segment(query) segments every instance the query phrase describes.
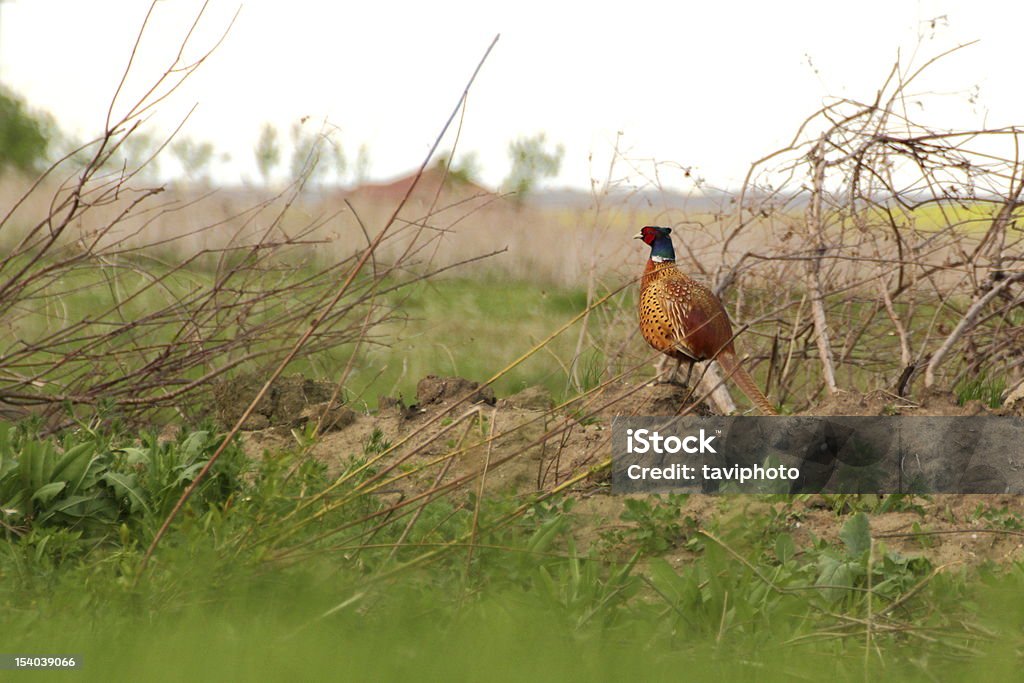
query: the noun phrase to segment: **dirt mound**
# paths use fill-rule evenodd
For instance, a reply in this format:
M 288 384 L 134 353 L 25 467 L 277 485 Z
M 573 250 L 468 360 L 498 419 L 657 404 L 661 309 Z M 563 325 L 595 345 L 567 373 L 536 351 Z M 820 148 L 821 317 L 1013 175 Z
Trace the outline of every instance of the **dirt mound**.
M 916 402 L 885 391 L 862 393 L 854 391 L 840 391 L 813 408 L 800 414 L 820 416 L 865 416 L 890 415 L 955 416 L 966 416 L 990 414 L 994 413 L 979 401 L 969 401 L 960 406 L 954 394 L 935 390 L 926 392 Z
M 337 400 L 333 383 L 311 380 L 297 374 L 276 380 L 243 424 L 242 429 L 246 431 L 256 431 L 272 427 L 301 425 L 312 419 L 321 421 L 321 432 L 345 427 L 355 419 L 355 412 L 344 406 L 330 404 L 332 397 Z M 256 374 L 242 374 L 215 385 L 213 392 L 213 410 L 216 421 L 222 428 L 230 429 L 244 413 L 252 400 L 264 385 L 266 378 Z
M 529 387 L 511 396 L 500 400 L 497 404 L 499 408 L 516 408 L 530 410 L 539 410 L 544 411 L 551 410 L 555 405 L 554 400 L 551 395 L 545 388 L 538 386 Z
M 520 494 L 552 488 L 610 456 L 610 418 L 615 414 L 650 414 L 655 410 L 674 415 L 686 394 L 681 387 L 669 385 L 616 386 L 591 398 L 589 405 L 616 404 L 602 410 L 597 419 L 579 420 L 588 409 L 579 407 L 568 412 L 555 411 L 553 399 L 545 389 L 533 387 L 497 402 L 493 390 L 467 378 L 428 376 L 418 383 L 415 405 L 405 406 L 401 400 L 382 397 L 376 415 L 347 411 L 334 432 L 322 429 L 310 455 L 325 463 L 331 476 L 342 472 L 355 459 L 375 459 L 394 445 L 388 455 L 379 458 L 381 474 L 395 480 L 388 488 L 403 495 L 414 495 L 442 483 L 473 479 L 486 468 L 485 489 L 510 491 Z M 274 385 L 269 397 L 259 404 L 256 417 L 246 422 L 243 443 L 253 457 L 292 442 L 289 430 L 326 405 L 322 400 L 330 385 L 302 382 L 300 378 L 291 378 L 282 387 Z M 257 378 L 246 378 L 219 389 L 217 412 L 224 421 L 238 416 L 261 385 Z M 287 413 L 285 405 L 302 406 Z
M 334 432 L 322 429 L 309 454 L 327 465 L 329 476 L 336 476 L 356 460 L 370 462 L 375 473 L 369 483 L 379 495 L 407 501 L 443 485 L 464 486 L 452 499 L 454 505 L 469 505 L 469 493 L 526 495 L 574 481 L 576 527 L 583 542 L 598 542 L 604 532 L 632 524 L 622 520 L 626 496 L 607 496 L 607 470 L 585 478 L 580 475 L 610 456 L 610 419 L 616 415 L 675 415 L 689 398 L 689 390 L 676 384 L 612 384 L 564 412 L 554 410 L 551 395 L 536 386 L 497 401 L 490 389 L 465 378 L 427 376 L 418 385 L 416 405 L 407 407 L 398 400 L 382 400 L 377 414 L 356 413 L 343 406 Z M 873 534 L 890 548 L 909 555 L 926 555 L 935 565 L 971 565 L 986 561 L 1014 561 L 1024 559 L 1024 545 L 1018 535 L 998 531 L 1024 510 L 1024 499 L 1017 496 L 940 495 L 908 499 L 890 511 L 870 515 Z M 839 497 L 809 497 L 769 503 L 760 497 L 691 495 L 680 512 L 703 525 L 713 518 L 724 520 L 755 514 L 772 514 L 800 545 L 821 537 L 836 542 L 848 517 L 833 509 Z M 294 445 L 291 427 L 318 416 L 333 392 L 332 385 L 291 377 L 273 389 L 256 414 L 265 428 L 243 434 L 243 444 L 253 457 Z M 865 394 L 844 391 L 826 401 L 812 415 L 972 415 L 989 412 L 976 401 L 960 407 L 951 394 L 929 393 L 918 404 L 881 392 Z M 219 389 L 221 419 L 237 417 L 263 383 L 251 376 Z M 677 564 L 690 559 L 682 543 L 665 558 Z M 702 404 L 697 415 L 710 412 Z
M 690 407 L 696 397 L 689 387 L 674 383 L 664 383 L 628 384 L 619 382 L 610 384 L 601 391 L 594 403 L 595 407 L 602 406 L 597 415 L 602 420 L 610 424 L 612 417 L 619 416 L 677 415 L 685 408 L 691 409 L 687 414 L 698 415 L 708 415 L 713 414 L 710 408 L 703 403 Z
M 427 375 L 417 384 L 417 405 L 421 407 L 461 400 L 468 396 L 466 402 L 470 404 L 483 403 L 490 405 L 495 405 L 495 396 L 493 390 L 488 386 L 481 388 L 480 383 L 462 378 L 454 377 L 440 377 L 433 375 Z

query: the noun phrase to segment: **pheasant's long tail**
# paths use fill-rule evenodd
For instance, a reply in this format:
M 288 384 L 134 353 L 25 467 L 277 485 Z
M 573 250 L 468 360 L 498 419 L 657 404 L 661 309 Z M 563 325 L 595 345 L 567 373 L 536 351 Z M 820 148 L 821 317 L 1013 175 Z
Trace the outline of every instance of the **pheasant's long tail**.
M 777 411 L 744 368 L 740 365 L 739 361 L 732 351 L 726 350 L 719 353 L 716 359 L 722 367 L 727 376 L 731 377 L 747 397 L 759 408 L 762 413 L 769 415 L 778 415 Z

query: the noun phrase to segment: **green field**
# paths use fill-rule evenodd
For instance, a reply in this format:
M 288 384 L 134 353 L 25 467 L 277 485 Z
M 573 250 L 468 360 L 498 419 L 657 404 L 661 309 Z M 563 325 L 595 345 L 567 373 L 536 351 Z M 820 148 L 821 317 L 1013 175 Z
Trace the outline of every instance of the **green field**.
M 7 542 L 0 546 L 0 621 L 6 654 L 81 656 L 81 671 L 40 676 L 74 680 L 300 679 L 334 677 L 349 680 L 513 680 L 722 678 L 729 680 L 871 679 L 914 680 L 1012 679 L 1019 667 L 1024 579 L 1021 563 L 946 566 L 872 542 L 871 519 L 879 513 L 916 510 L 923 498 L 837 499 L 838 538 L 797 540 L 791 525 L 802 516 L 796 500 L 762 497 L 758 515 L 746 514 L 751 498 L 721 498 L 710 517 L 690 514 L 686 496 L 633 498 L 596 529 L 585 502 L 557 497 L 533 503 L 499 495 L 476 503 L 471 492 L 454 493 L 422 507 L 411 533 L 403 534 L 409 516 L 379 519 L 387 500 L 360 490 L 376 469 L 352 470 L 333 482 L 300 445 L 253 462 L 231 447 L 171 529 L 146 572 L 140 576 L 142 552 L 193 469 L 209 457 L 218 439 L 200 431 L 161 445 L 152 437 L 88 434 L 41 440 L 23 427 L 0 427 L 0 485 Z M 978 519 L 1005 533 L 1021 533 L 1024 522 L 1012 512 L 980 512 Z M 70 478 L 76 504 L 60 493 L 39 493 L 38 483 Z M 366 443 L 363 459 L 379 455 L 381 443 Z
M 464 377 L 479 381 L 486 381 L 587 308 L 587 296 L 584 290 L 566 290 L 535 283 L 484 278 L 479 280 L 458 279 L 435 280 L 395 297 L 395 310 L 407 319 L 382 327 L 382 345 L 370 348 L 353 375 L 352 389 L 373 407 L 378 393 L 414 398 L 416 381 L 427 374 Z M 573 391 L 570 377 L 580 322 L 548 344 L 544 352 L 535 355 L 500 378 L 493 387 L 499 395 L 508 395 L 537 384 L 561 398 Z M 588 339 L 582 364 L 603 364 L 603 355 Z M 613 335 L 602 332 L 597 314 L 590 321 L 590 336 L 602 339 Z M 618 336 L 629 330 L 619 329 Z M 618 300 L 629 300 L 624 294 Z
M 631 383 L 651 378 L 650 352 L 635 331 L 635 284 L 610 276 L 592 290 L 485 273 L 419 280 L 417 271 L 354 278 L 319 348 L 289 365 L 287 372 L 341 384 L 339 395 L 366 420 L 383 420 L 359 443 L 316 432 L 311 422 L 279 425 L 271 435 L 247 435 L 232 443 L 168 529 L 147 566 L 144 557 L 177 500 L 218 448 L 226 426 L 211 423 L 210 385 L 147 412 L 117 409 L 138 396 L 159 396 L 241 357 L 225 376 L 249 371 L 262 380 L 338 287 L 345 271 L 317 271 L 311 260 L 236 271 L 205 262 L 174 271 L 172 263 L 126 259 L 47 273 L 46 259 L 32 265 L 42 276 L 8 309 L 1 334 L 6 385 L 24 387 L 33 372 L 40 393 L 57 392 L 63 380 L 85 388 L 107 382 L 121 394 L 60 401 L 45 415 L 0 425 L 0 628 L 5 635 L 0 654 L 80 655 L 83 669 L 40 676 L 127 680 L 344 678 L 362 680 L 679 679 L 771 680 L 832 679 L 957 680 L 980 674 L 1009 679 L 1020 663 L 1024 567 L 1012 542 L 1024 532 L 1024 518 L 1015 503 L 901 497 L 613 497 L 598 467 L 607 425 L 572 409 L 544 414 L 545 426 L 567 424 L 595 435 L 569 487 L 514 485 L 485 490 L 476 473 L 447 488 L 438 463 L 466 455 L 477 466 L 499 414 L 430 412 L 440 431 L 403 430 L 401 418 L 372 416 L 381 395 L 415 403 L 418 381 L 428 374 L 490 380 L 499 398 L 540 386 L 558 403 L 578 397 L 625 371 Z M 741 337 L 741 347 L 758 358 L 757 381 L 791 367 L 783 411 L 819 401 L 821 383 L 806 313 L 764 291 L 746 290 L 728 302 L 751 318 L 780 305 Z M 897 370 L 898 346 L 879 303 L 838 293 L 828 300 L 832 324 L 850 339 L 840 383 L 854 392 L 885 386 Z M 959 400 L 998 405 L 1005 380 L 976 371 L 953 386 Z M 184 359 L 144 394 L 139 383 L 164 357 Z M 919 303 L 908 325 L 948 315 L 932 303 Z M 235 340 L 278 319 L 288 324 L 234 346 Z M 888 542 L 878 534 L 895 528 L 907 538 Z M 960 542 L 979 533 L 992 544 Z M 54 413 L 68 420 L 52 434 Z M 258 298 L 278 286 L 280 298 Z

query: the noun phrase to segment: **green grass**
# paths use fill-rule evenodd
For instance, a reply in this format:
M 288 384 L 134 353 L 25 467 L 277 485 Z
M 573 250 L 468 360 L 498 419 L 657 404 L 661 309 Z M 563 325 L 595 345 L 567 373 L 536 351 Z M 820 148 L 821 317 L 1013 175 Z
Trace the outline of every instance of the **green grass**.
M 672 637 L 654 618 L 626 617 L 614 628 L 567 628 L 561 608 L 541 605 L 521 593 L 490 595 L 452 616 L 443 607 L 448 596 L 415 594 L 413 606 L 421 611 L 380 608 L 369 617 L 352 608 L 328 619 L 309 621 L 308 616 L 316 613 L 315 591 L 278 587 L 278 598 L 268 589 L 224 605 L 193 607 L 175 615 L 157 614 L 151 619 L 92 619 L 87 628 L 102 629 L 102 635 L 86 633 L 81 620 L 66 615 L 36 626 L 31 636 L 8 639 L 5 646 L 20 652 L 78 652 L 84 667 L 74 675 L 62 671 L 59 680 L 246 680 L 250 681 L 335 680 L 567 681 L 676 680 L 781 681 L 828 678 L 841 681 L 880 680 L 920 681 L 943 680 L 1015 680 L 1019 664 L 1009 643 L 987 648 L 973 660 L 929 665 L 912 646 L 906 646 L 884 667 L 871 657 L 865 674 L 862 647 L 853 646 L 845 651 L 811 645 L 796 647 L 765 641 L 755 646 L 731 647 L 729 634 L 717 643 L 714 632 L 698 637 Z M 1019 626 L 1003 606 L 1001 626 Z M 397 595 L 409 598 L 408 591 L 396 590 Z
M 980 401 L 985 405 L 991 408 L 996 408 L 1003 404 L 1003 393 L 1006 388 L 1006 379 L 1002 377 L 989 378 L 984 373 L 976 377 L 962 380 L 954 389 L 958 404 L 963 405 L 970 401 Z
M 408 402 L 414 402 L 417 381 L 428 374 L 463 377 L 484 382 L 585 309 L 588 303 L 584 289 L 562 290 L 538 283 L 484 279 L 438 279 L 388 296 L 386 302 L 407 320 L 382 325 L 377 331 L 381 344 L 370 346 L 354 366 L 348 387 L 350 395 L 360 396 L 372 409 L 380 394 L 401 396 Z M 577 324 L 547 347 L 499 379 L 494 386 L 498 395 L 509 395 L 534 385 L 544 386 L 558 399 L 573 393 L 569 378 L 579 328 Z M 349 349 L 339 349 L 336 354 L 324 353 L 310 361 L 316 375 L 328 377 L 339 375 L 349 357 Z M 604 355 L 589 347 L 579 374 L 584 385 L 594 386 L 604 364 Z M 591 319 L 591 330 L 600 335 L 597 316 Z
M 923 557 L 904 556 L 871 539 L 871 513 L 846 514 L 836 541 L 794 539 L 787 501 L 766 497 L 766 512 L 751 516 L 723 498 L 720 513 L 697 519 L 684 515 L 685 496 L 635 498 L 601 537 L 582 540 L 588 521 L 568 499 L 546 501 L 510 517 L 523 500 L 495 495 L 477 503 L 471 493 L 456 491 L 425 506 L 412 534 L 400 538 L 408 517 L 370 518 L 389 504 L 382 496 L 360 495 L 355 485 L 374 473 L 372 468 L 337 489 L 301 448 L 276 451 L 253 463 L 231 449 L 208 486 L 185 508 L 137 585 L 140 558 L 167 509 L 218 441 L 208 433 L 187 433 L 172 443 L 87 432 L 40 440 L 20 427 L 7 430 L 0 487 L 6 496 L 0 550 L 0 624 L 6 653 L 82 656 L 84 668 L 74 675 L 76 680 L 281 680 L 339 678 L 350 680 L 598 680 L 690 678 L 736 680 L 838 679 L 960 680 L 980 673 L 1008 680 L 1017 662 L 1024 622 L 1024 564 L 939 569 Z M 85 456 L 100 467 L 83 487 L 53 494 L 43 505 L 56 506 L 73 496 L 113 501 L 106 514 L 92 517 L 30 513 L 20 487 L 36 490 L 67 472 L 38 465 L 35 445 Z M 131 473 L 134 497 L 104 478 L 104 472 Z M 355 463 L 380 452 L 388 435 L 373 437 Z M 1001 528 L 1021 523 L 1011 512 L 999 511 Z M 459 541 L 476 525 L 474 554 Z M 870 647 L 866 642 L 866 618 L 876 620 Z
M 959 204 L 949 203 L 941 205 L 931 204 L 916 208 L 912 214 L 918 228 L 927 231 L 943 229 L 948 226 L 955 226 L 959 234 L 979 236 L 989 229 L 993 219 L 1001 209 L 1001 205 L 989 202 L 973 201 L 966 201 Z

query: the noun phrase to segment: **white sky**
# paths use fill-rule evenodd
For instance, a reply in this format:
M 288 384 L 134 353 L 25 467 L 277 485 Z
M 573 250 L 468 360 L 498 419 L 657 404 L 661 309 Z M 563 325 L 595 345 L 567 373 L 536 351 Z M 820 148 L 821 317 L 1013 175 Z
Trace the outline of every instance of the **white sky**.
M 923 34 L 917 63 L 961 42 L 981 41 L 936 66 L 920 87 L 955 94 L 925 111 L 926 120 L 943 127 L 1024 123 L 1024 103 L 1019 76 L 1019 32 L 1024 23 L 1024 3 L 994 0 L 707 2 L 560 3 L 525 0 L 502 4 L 445 0 L 430 2 L 259 1 L 246 3 L 225 42 L 194 78 L 146 124 L 153 133 L 168 132 L 193 104 L 199 103 L 183 134 L 210 142 L 233 158 L 218 169 L 218 177 L 233 181 L 257 176 L 251 153 L 263 121 L 273 122 L 285 132 L 302 115 L 336 124 L 350 159 L 361 143 L 369 147 L 372 177 L 383 180 L 418 166 L 492 37 L 502 36 L 471 93 L 458 150 L 477 152 L 485 181 L 495 186 L 508 170 L 507 145 L 514 137 L 542 132 L 566 149 L 560 176 L 551 184 L 587 188 L 592 177 L 604 178 L 618 130 L 628 156 L 691 165 L 717 186 L 735 186 L 751 162 L 787 142 L 800 122 L 831 94 L 870 100 L 901 49 L 908 60 Z M 149 3 L 142 0 L 9 0 L 0 4 L 0 79 L 83 139 L 101 131 L 108 105 Z M 137 86 L 163 72 L 200 3 L 193 0 L 162 0 L 154 13 L 132 81 Z M 191 53 L 211 44 L 239 4 L 212 0 Z M 962 94 L 979 85 L 980 104 L 970 105 Z M 926 20 L 943 15 L 947 18 L 933 32 Z

